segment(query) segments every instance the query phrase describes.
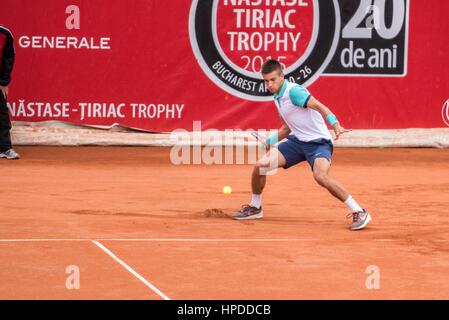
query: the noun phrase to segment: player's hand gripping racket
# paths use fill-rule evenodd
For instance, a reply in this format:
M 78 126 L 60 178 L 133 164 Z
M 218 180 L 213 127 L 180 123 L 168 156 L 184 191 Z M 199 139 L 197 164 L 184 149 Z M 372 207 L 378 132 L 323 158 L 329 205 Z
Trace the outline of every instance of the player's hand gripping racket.
M 257 139 L 259 141 L 260 141 L 265 148 L 265 149 L 269 149 L 269 145 L 266 143 L 266 139 L 260 135 L 256 132 L 251 132 L 251 135 Z

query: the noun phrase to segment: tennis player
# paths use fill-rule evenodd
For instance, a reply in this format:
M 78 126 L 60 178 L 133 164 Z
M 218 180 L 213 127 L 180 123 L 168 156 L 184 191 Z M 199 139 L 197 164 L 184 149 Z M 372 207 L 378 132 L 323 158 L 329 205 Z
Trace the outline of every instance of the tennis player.
M 281 64 L 277 61 L 272 59 L 264 62 L 261 72 L 268 90 L 273 94 L 276 106 L 283 123 L 278 132 L 268 137 L 266 143 L 268 147 L 287 137 L 287 141 L 281 143 L 275 148 L 269 148 L 268 152 L 256 163 L 252 173 L 252 194 L 251 203 L 242 206 L 241 210 L 233 214 L 233 219 L 241 220 L 258 219 L 263 218 L 262 201 L 262 193 L 266 183 L 266 172 L 280 167 L 287 169 L 306 160 L 312 169 L 314 178 L 318 184 L 325 188 L 335 197 L 345 204 L 351 212 L 348 216 L 353 218 L 349 230 L 361 230 L 372 220 L 370 214 L 358 204 L 340 183 L 329 175 L 333 150 L 333 139 L 326 125 L 325 118 L 335 133 L 335 139 L 338 139 L 340 135 L 350 131 L 341 126 L 335 115 L 329 109 L 310 94 L 308 90 L 297 84 L 285 80 Z

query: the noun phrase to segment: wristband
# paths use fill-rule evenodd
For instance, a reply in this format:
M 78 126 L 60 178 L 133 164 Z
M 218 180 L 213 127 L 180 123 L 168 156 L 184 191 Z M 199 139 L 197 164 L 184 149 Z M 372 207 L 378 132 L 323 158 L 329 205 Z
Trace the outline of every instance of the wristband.
M 327 122 L 332 126 L 333 126 L 338 123 L 339 123 L 335 115 L 331 113 L 332 114 L 328 114 L 326 117 Z
M 272 145 L 278 142 L 278 135 L 277 133 L 275 134 L 270 135 L 267 139 L 267 143 L 268 145 Z

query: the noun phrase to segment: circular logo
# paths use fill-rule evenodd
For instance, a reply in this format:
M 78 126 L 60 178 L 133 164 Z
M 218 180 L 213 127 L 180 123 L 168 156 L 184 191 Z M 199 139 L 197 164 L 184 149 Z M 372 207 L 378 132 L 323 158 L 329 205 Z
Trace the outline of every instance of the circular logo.
M 202 69 L 211 80 L 223 90 L 238 97 L 254 101 L 267 101 L 272 99 L 272 95 L 267 91 L 260 72 L 260 68 L 265 60 L 272 58 L 280 61 L 284 68 L 284 74 L 289 81 L 308 86 L 317 79 L 330 62 L 335 52 L 338 42 L 341 22 L 338 1 L 298 0 L 281 1 L 277 0 L 255 1 L 233 0 L 193 0 L 190 12 L 189 30 L 192 49 Z
M 449 99 L 448 99 L 443 106 L 442 111 L 442 117 L 444 122 L 448 127 L 449 125 Z

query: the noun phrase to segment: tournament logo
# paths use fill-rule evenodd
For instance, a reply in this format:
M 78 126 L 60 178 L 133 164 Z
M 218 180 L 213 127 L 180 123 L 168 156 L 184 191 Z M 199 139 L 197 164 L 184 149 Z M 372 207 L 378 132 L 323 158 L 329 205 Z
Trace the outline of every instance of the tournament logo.
M 201 67 L 210 79 L 222 89 L 236 96 L 253 101 L 265 101 L 270 99 L 260 74 L 260 68 L 263 62 L 270 58 L 277 59 L 283 65 L 285 74 L 288 80 L 307 87 L 320 76 L 406 77 L 407 73 L 409 6 L 409 0 L 328 0 L 324 1 L 312 0 L 193 0 L 190 13 L 189 29 L 192 48 Z
M 190 12 L 189 30 L 191 44 L 195 55 L 202 69 L 213 82 L 228 93 L 248 100 L 259 101 L 267 101 L 273 99 L 264 84 L 260 71 L 262 63 L 269 58 L 277 59 L 283 65 L 286 78 L 290 81 L 306 86 L 315 81 L 326 68 L 334 56 L 339 40 L 341 28 L 341 21 L 338 0 L 323 1 L 309 0 L 193 0 Z

